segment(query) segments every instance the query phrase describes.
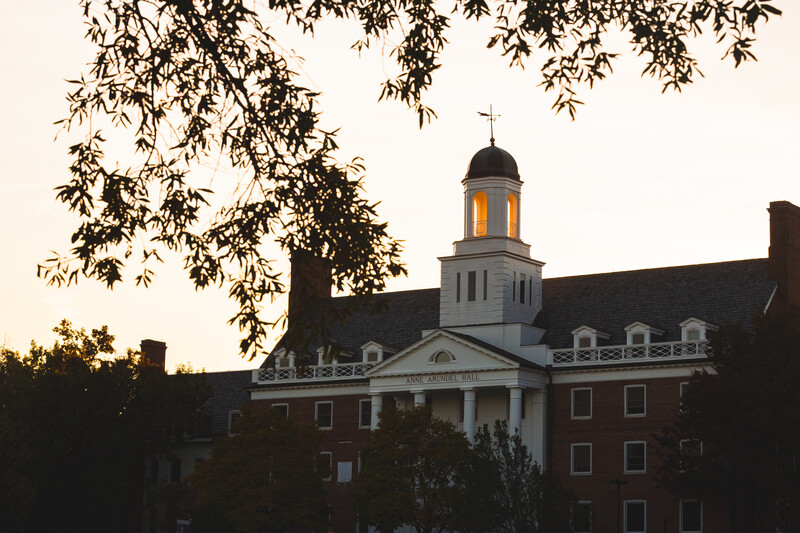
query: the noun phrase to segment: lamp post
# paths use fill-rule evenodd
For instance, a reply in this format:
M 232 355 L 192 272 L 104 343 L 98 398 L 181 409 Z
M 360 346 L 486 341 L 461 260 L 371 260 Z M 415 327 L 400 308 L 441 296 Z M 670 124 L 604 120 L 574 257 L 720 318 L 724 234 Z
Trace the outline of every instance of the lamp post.
M 621 518 L 621 485 L 628 485 L 628 482 L 625 480 L 613 479 L 609 482 L 616 485 L 617 489 L 617 530 L 619 533 L 623 533 L 622 529 Z

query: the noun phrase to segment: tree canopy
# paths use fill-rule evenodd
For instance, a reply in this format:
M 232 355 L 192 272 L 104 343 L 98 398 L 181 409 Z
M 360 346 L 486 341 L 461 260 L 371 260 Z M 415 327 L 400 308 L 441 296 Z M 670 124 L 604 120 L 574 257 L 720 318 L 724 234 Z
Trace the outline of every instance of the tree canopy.
M 510 436 L 507 421 L 497 420 L 492 431 L 485 425 L 476 431 L 474 451 L 463 476 L 465 489 L 460 500 L 460 520 L 459 531 L 480 533 L 490 531 L 494 532 L 569 533 L 573 530 L 571 522 L 572 508 L 575 499 L 572 493 L 561 487 L 553 475 L 542 471 L 541 467 L 533 461 L 529 451 L 518 434 Z
M 362 451 L 362 469 L 356 479 L 358 508 L 361 519 L 383 531 L 392 531 L 404 524 L 413 526 L 421 533 L 434 533 L 456 530 L 458 522 L 457 511 L 462 486 L 456 481 L 470 455 L 469 444 L 463 432 L 458 431 L 451 422 L 434 417 L 429 406 L 418 406 L 406 410 L 384 409 L 381 413 L 379 427 L 370 434 L 370 439 Z
M 297 424 L 276 409 L 250 406 L 231 428 L 237 434 L 230 438 L 224 437 L 215 442 L 210 458 L 197 465 L 195 472 L 187 478 L 197 495 L 197 509 L 193 516 L 192 531 L 281 532 L 291 529 L 322 531 L 327 527 L 327 509 L 322 479 L 324 473 L 316 469 L 316 458 L 320 450 L 322 439 L 320 431 L 314 427 Z
M 664 88 L 681 89 L 700 71 L 687 43 L 704 31 L 713 33 L 736 65 L 750 58 L 757 24 L 780 11 L 768 0 L 629 1 L 455 0 L 447 5 L 401 0 L 360 0 L 352 3 L 333 0 L 274 0 L 254 6 L 243 0 L 81 0 L 88 36 L 97 51 L 88 71 L 72 80 L 68 115 L 61 124 L 83 134 L 69 149 L 71 181 L 57 188 L 57 198 L 81 217 L 72 239 L 74 246 L 66 255 L 56 254 L 40 265 L 39 274 L 52 284 L 75 283 L 81 275 L 113 286 L 122 279 L 126 263 L 138 259 L 142 264 L 135 283 L 149 284 L 164 250 L 182 254 L 185 268 L 196 287 L 226 286 L 239 311 L 231 319 L 245 333 L 240 345 L 243 355 L 255 356 L 261 349 L 267 328 L 277 321 L 263 316 L 261 303 L 285 291 L 281 274 L 265 254 L 264 242 L 275 240 L 285 252 L 308 251 L 327 262 L 337 289 L 365 295 L 385 288 L 386 279 L 406 272 L 399 258 L 401 244 L 388 233 L 386 224 L 377 220 L 375 206 L 364 198 L 361 182 L 363 169 L 359 161 L 337 162 L 335 133 L 320 128 L 316 93 L 302 86 L 291 67 L 293 58 L 262 21 L 277 15 L 311 35 L 322 18 L 352 19 L 361 24 L 353 47 L 360 49 L 387 42 L 397 69 L 382 85 L 381 99 L 396 99 L 414 109 L 421 125 L 436 114 L 423 102 L 447 42 L 446 32 L 453 18 L 495 21 L 489 36 L 481 36 L 513 65 L 525 66 L 535 54 L 541 61 L 542 86 L 557 93 L 554 109 L 576 113 L 578 85 L 598 82 L 610 73 L 617 53 L 606 49 L 608 34 L 619 31 L 629 35 L 632 52 L 645 58 L 644 74 L 663 80 Z M 195 170 L 204 163 L 219 166 L 223 161 L 236 177 L 221 186 L 225 200 L 198 182 Z M 107 133 L 129 130 L 128 155 L 121 164 L 106 161 Z
M 197 424 L 198 409 L 209 395 L 203 377 L 194 375 L 166 375 L 162 369 L 142 364 L 136 351 L 118 355 L 113 348 L 114 339 L 105 326 L 88 333 L 63 320 L 55 330 L 60 339 L 49 349 L 33 343 L 28 354 L 22 355 L 7 349 L 0 351 L 0 463 L 0 531 L 80 531 L 95 532 L 128 531 L 141 521 L 145 448 L 166 446 L 168 436 L 190 435 Z
M 787 531 L 800 531 L 800 472 L 797 461 L 800 451 L 800 393 L 797 384 L 800 374 L 800 360 L 797 356 L 797 340 L 800 336 L 800 317 L 795 312 L 756 317 L 751 326 L 727 325 L 711 335 L 713 349 L 712 370 L 696 371 L 682 395 L 682 407 L 678 422 L 664 431 L 659 440 L 659 452 L 664 461 L 659 477 L 665 485 L 683 498 L 720 499 L 729 505 L 732 531 Z

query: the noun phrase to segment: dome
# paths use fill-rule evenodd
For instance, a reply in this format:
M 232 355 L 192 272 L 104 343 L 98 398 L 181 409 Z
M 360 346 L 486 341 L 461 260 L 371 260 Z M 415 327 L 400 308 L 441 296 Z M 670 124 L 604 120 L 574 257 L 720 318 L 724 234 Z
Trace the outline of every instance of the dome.
M 492 144 L 491 146 L 479 150 L 473 157 L 470 162 L 466 176 L 466 179 L 493 176 L 506 177 L 519 180 L 520 178 L 516 161 L 508 152 Z

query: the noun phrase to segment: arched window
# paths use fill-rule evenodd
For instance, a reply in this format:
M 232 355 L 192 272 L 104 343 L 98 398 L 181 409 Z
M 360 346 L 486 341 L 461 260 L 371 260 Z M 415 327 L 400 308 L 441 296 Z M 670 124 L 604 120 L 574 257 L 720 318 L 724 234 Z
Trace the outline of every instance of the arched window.
M 448 351 L 442 350 L 435 353 L 431 358 L 431 362 L 436 364 L 447 363 L 451 363 L 455 362 L 455 358 Z
M 472 204 L 473 224 L 473 230 L 472 235 L 476 237 L 487 235 L 487 214 L 488 204 L 486 192 L 478 191 L 473 196 Z
M 512 193 L 508 195 L 508 236 L 512 238 L 519 238 L 518 228 L 517 224 L 518 220 L 518 202 L 515 194 Z

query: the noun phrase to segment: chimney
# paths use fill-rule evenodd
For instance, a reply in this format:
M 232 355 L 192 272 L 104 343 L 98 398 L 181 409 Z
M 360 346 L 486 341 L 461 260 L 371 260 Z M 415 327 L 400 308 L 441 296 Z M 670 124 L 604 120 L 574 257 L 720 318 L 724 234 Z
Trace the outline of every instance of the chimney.
M 771 202 L 769 207 L 770 221 L 769 272 L 770 278 L 778 282 L 777 290 L 773 302 L 772 307 L 780 311 L 795 307 L 800 307 L 800 208 L 787 201 Z
M 330 298 L 333 284 L 331 267 L 325 260 L 315 256 L 308 251 L 300 250 L 293 250 L 291 256 L 291 282 L 289 294 L 288 312 L 289 322 L 294 317 L 300 316 L 308 311 L 317 300 Z
M 165 369 L 165 360 L 166 344 L 165 342 L 149 339 L 145 339 L 140 342 L 141 359 L 144 366 L 156 366 Z

